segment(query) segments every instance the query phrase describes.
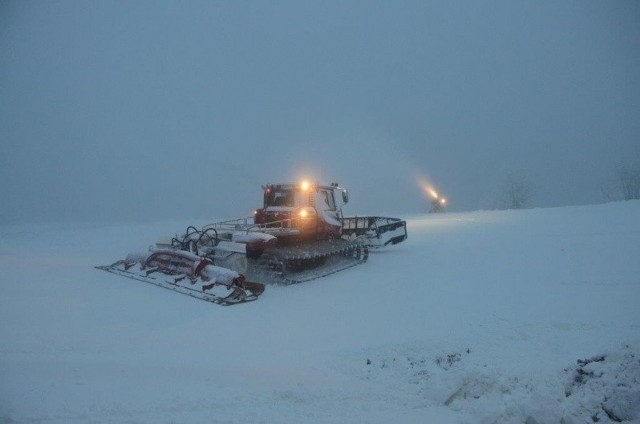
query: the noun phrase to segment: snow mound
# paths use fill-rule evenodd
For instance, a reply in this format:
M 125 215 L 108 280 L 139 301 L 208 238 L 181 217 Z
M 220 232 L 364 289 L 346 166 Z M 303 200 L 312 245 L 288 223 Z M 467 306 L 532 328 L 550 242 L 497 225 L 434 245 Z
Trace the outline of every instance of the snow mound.
M 453 352 L 437 352 L 425 347 L 397 346 L 393 348 L 371 351 L 369 355 L 361 355 L 356 359 L 360 365 L 351 370 L 360 378 L 389 388 L 398 393 L 402 393 L 412 407 L 419 408 L 446 407 L 457 415 L 461 422 L 486 423 L 514 423 L 535 424 L 550 423 L 573 424 L 595 422 L 605 423 L 626 422 L 640 422 L 640 361 L 632 348 L 627 344 L 622 350 L 577 361 L 577 365 L 566 368 L 555 377 L 530 375 L 525 369 L 520 373 L 507 373 L 500 366 L 483 364 L 475 360 L 473 351 L 469 348 Z
M 640 422 L 640 358 L 627 344 L 622 351 L 599 355 L 577 361 L 576 365 L 566 369 L 567 381 L 565 388 L 566 399 L 562 401 L 567 404 L 566 410 L 571 412 L 571 419 L 564 419 L 566 423 L 597 422 Z

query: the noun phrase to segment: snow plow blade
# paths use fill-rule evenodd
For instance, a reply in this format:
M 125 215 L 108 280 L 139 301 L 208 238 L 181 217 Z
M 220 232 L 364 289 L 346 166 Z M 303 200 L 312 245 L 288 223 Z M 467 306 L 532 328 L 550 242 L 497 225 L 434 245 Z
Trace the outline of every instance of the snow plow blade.
M 407 239 L 406 221 L 397 218 L 381 217 L 354 217 L 346 217 L 342 219 L 342 234 L 362 239 L 367 246 L 371 248 L 377 248 L 385 246 L 399 244 Z

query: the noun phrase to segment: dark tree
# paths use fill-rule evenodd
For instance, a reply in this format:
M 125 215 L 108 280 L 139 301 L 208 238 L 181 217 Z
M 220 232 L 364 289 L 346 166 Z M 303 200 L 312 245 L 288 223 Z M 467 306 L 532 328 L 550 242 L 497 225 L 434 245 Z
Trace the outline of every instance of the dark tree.
M 638 163 L 631 165 L 625 163 L 621 163 L 617 166 L 617 170 L 616 174 L 624 200 L 640 199 L 640 163 Z
M 505 181 L 501 203 L 502 203 L 501 207 L 505 209 L 522 209 L 530 207 L 531 197 L 531 186 L 529 182 L 525 177 L 522 172 L 512 171 L 507 176 Z

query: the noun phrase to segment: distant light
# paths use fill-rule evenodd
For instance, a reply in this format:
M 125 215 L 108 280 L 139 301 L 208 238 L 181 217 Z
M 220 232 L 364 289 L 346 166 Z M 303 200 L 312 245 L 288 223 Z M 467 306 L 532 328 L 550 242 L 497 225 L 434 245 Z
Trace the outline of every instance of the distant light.
M 302 181 L 302 182 L 300 186 L 303 191 L 305 191 L 309 190 L 310 186 L 310 184 L 307 180 Z

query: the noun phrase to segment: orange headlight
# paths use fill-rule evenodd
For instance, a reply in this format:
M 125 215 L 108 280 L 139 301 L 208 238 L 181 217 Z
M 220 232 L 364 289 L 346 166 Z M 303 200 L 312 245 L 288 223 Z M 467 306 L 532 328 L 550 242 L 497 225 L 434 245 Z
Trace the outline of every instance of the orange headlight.
M 304 219 L 309 218 L 315 216 L 316 212 L 313 207 L 305 207 L 300 209 L 297 213 L 299 217 Z

